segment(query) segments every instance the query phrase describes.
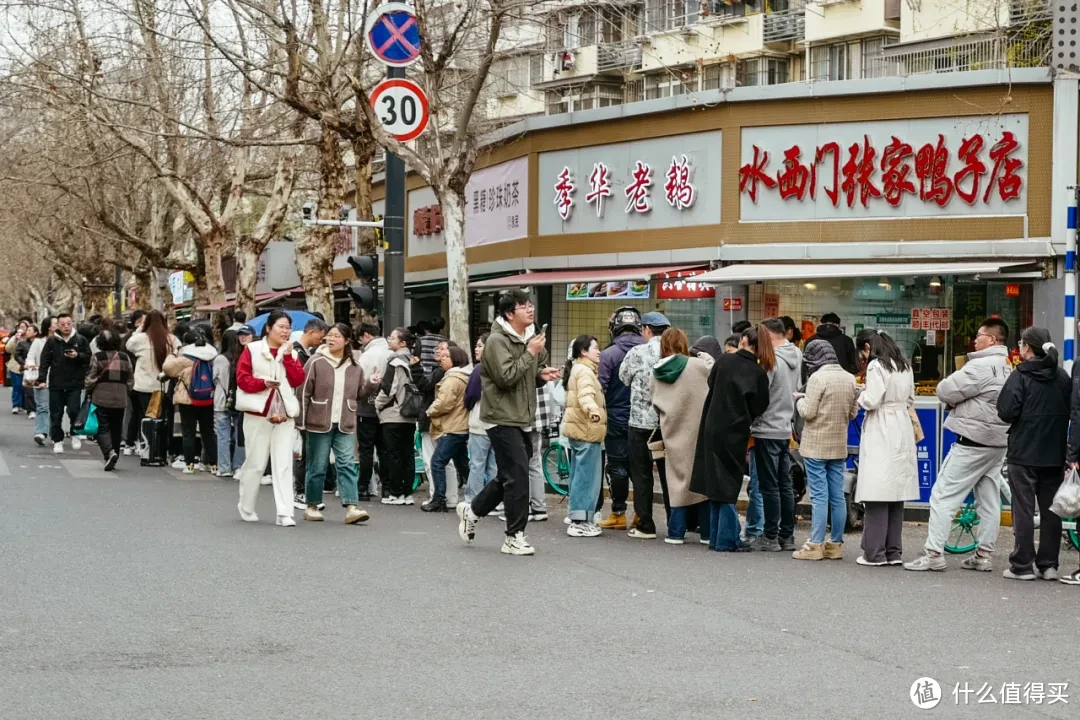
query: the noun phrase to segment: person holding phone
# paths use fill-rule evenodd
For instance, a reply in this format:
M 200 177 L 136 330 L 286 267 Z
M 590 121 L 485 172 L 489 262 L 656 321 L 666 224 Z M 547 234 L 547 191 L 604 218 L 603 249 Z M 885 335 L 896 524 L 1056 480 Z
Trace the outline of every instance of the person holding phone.
M 89 344 L 85 338 L 75 331 L 73 319 L 70 314 L 63 313 L 57 316 L 58 329 L 46 342 L 43 348 L 39 371 L 38 388 L 49 390 L 50 425 L 50 437 L 54 444 L 54 454 L 63 454 L 65 433 L 61 424 L 66 410 L 69 421 L 69 429 L 73 429 L 80 408 L 85 380 L 90 361 Z M 81 449 L 81 438 L 72 434 L 71 448 L 77 451 Z

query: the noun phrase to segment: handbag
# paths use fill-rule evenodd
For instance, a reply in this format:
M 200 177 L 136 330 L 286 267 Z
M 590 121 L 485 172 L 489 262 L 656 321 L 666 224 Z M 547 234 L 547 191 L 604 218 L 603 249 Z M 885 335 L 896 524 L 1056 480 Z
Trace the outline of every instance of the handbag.
M 38 384 L 39 372 L 35 366 L 34 368 L 25 369 L 23 376 L 23 386 L 32 386 Z
M 98 423 L 96 415 L 96 407 L 91 401 L 88 394 L 83 400 L 79 412 L 73 425 L 73 432 L 76 434 L 92 436 L 97 434 L 98 428 Z
M 925 439 L 925 434 L 916 412 L 913 408 L 909 407 L 908 412 L 913 428 L 915 439 L 915 443 L 917 444 L 921 442 Z
M 160 418 L 162 410 L 162 391 L 156 391 L 152 393 L 143 417 L 154 419 Z
M 402 417 L 410 419 L 415 419 L 420 416 L 423 405 L 423 394 L 415 384 L 412 379 L 411 368 L 407 368 L 408 380 L 404 387 L 405 397 L 400 407 L 399 411 Z
M 654 460 L 664 459 L 666 455 L 666 447 L 663 438 L 655 439 L 659 430 L 659 426 L 652 431 L 647 445 Z

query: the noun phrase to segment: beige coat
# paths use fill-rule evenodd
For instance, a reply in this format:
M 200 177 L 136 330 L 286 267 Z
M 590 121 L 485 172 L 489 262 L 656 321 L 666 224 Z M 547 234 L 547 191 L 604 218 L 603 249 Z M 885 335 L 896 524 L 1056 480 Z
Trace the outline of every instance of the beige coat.
M 180 349 L 180 354 L 167 357 L 162 370 L 168 377 L 178 379 L 173 396 L 174 405 L 192 405 L 188 391 L 191 381 L 191 375 L 195 363 L 188 356 L 195 357 L 211 363 L 218 354 L 213 346 L 208 344 L 203 346 L 187 345 Z
M 596 364 L 585 358 L 579 358 L 572 366 L 567 390 L 563 429 L 563 435 L 568 438 L 586 442 L 602 442 L 606 436 L 607 418 L 604 393 L 599 384 Z M 594 413 L 600 414 L 600 421 L 593 421 L 590 416 Z
M 858 409 L 857 399 L 859 395 L 854 377 L 837 364 L 830 364 L 822 367 L 811 376 L 807 384 L 806 396 L 798 400 L 797 409 L 805 422 L 801 436 L 799 450 L 801 457 L 820 460 L 838 460 L 847 458 L 849 421 L 857 415 Z
M 431 437 L 433 441 L 446 434 L 467 434 L 469 430 L 469 417 L 464 405 L 464 395 L 471 371 L 471 366 L 463 368 L 451 368 L 436 386 L 436 398 L 426 412 L 431 420 Z
M 866 374 L 866 388 L 859 397 L 859 405 L 867 411 L 862 428 L 856 502 L 891 502 L 916 500 L 920 498 L 914 430 L 908 410 L 913 407 L 915 398 L 913 376 L 910 369 L 900 372 L 889 372 L 875 359 L 869 364 Z
M 699 430 L 701 426 L 705 400 L 709 392 L 708 379 L 713 362 L 690 356 L 686 366 L 675 382 L 668 383 L 657 380 L 654 375 L 651 380 L 652 401 L 658 413 L 660 428 L 665 446 L 666 473 L 671 507 L 687 507 L 708 500 L 706 496 L 691 492 L 690 485 Z

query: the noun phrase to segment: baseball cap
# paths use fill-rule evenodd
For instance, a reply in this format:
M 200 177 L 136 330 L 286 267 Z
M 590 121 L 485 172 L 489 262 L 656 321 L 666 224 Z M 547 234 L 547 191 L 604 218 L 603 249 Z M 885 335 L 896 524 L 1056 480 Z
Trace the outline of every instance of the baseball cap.
M 660 312 L 653 311 L 647 313 L 642 316 L 641 321 L 644 326 L 657 327 L 670 327 L 670 321 Z
M 250 335 L 254 336 L 255 333 L 252 327 L 248 325 L 244 325 L 236 330 L 236 335 Z

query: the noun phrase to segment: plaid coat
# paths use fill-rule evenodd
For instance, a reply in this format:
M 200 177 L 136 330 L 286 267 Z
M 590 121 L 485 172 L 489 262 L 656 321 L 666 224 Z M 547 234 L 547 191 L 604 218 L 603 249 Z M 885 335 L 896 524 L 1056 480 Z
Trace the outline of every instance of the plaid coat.
M 805 397 L 798 400 L 797 409 L 805 422 L 799 449 L 801 455 L 805 458 L 825 460 L 847 459 L 848 422 L 855 417 L 858 411 L 858 393 L 854 376 L 844 370 L 840 365 L 832 364 L 822 367 L 811 376 L 808 382 Z

